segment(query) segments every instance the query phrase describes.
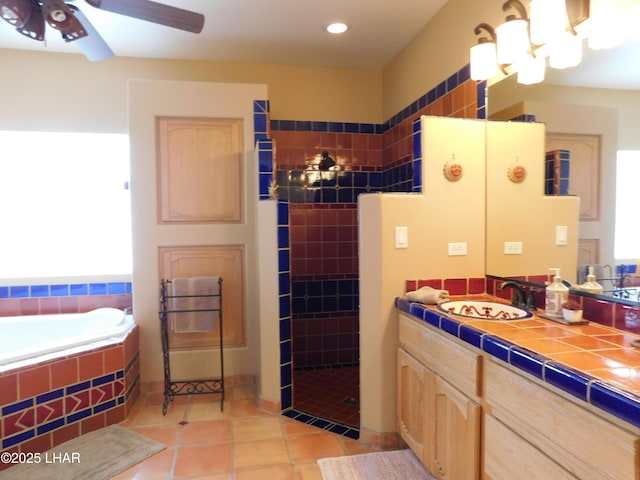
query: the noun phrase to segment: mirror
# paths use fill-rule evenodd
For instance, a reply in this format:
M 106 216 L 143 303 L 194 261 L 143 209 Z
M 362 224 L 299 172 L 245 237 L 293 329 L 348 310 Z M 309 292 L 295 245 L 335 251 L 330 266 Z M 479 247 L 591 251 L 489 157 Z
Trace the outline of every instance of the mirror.
M 614 266 L 622 264 L 636 264 L 638 258 L 614 258 L 614 247 L 616 170 L 617 150 L 640 150 L 640 137 L 637 133 L 638 118 L 640 114 L 640 37 L 629 40 L 613 49 L 596 51 L 588 50 L 585 43 L 584 56 L 580 65 L 571 69 L 561 70 L 547 69 L 545 82 L 535 85 L 519 85 L 513 75 L 492 83 L 487 90 L 487 118 L 494 120 L 510 120 L 524 114 L 535 116 L 535 121 L 546 124 L 546 150 L 567 149 L 571 151 L 571 164 L 569 193 L 580 196 L 579 251 L 575 252 L 579 266 L 593 264 L 610 266 L 597 273 L 608 295 L 639 301 L 636 290 L 628 298 L 620 290 L 620 279 Z M 640 278 L 625 278 L 624 288 L 640 282 Z M 577 271 L 572 281 L 582 282 Z M 491 265 L 487 264 L 487 274 L 492 275 Z M 544 272 L 521 272 L 525 275 Z

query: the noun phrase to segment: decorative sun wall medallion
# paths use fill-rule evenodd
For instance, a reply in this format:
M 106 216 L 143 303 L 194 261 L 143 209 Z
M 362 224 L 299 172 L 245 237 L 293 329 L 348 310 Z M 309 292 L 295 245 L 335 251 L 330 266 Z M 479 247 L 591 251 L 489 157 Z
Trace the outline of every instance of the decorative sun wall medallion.
M 446 179 L 453 182 L 457 181 L 461 179 L 463 174 L 463 169 L 461 165 L 453 160 L 444 164 L 443 173 Z
M 507 176 L 509 180 L 515 183 L 520 183 L 524 181 L 526 177 L 527 172 L 525 167 L 519 164 L 513 164 L 508 167 L 507 172 Z

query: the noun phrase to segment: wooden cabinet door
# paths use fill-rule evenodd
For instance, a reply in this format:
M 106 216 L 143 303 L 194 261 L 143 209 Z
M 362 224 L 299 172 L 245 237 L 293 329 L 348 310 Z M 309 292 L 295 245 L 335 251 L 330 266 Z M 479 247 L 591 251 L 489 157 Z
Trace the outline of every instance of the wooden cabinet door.
M 426 392 L 433 389 L 435 382 L 435 376 L 416 360 L 402 349 L 398 349 L 397 402 L 397 413 L 398 429 L 401 436 L 413 452 L 424 462 L 423 454 L 424 448 L 425 422 L 425 400 Z
M 485 432 L 484 443 L 484 480 L 538 480 L 542 479 L 565 480 L 577 480 L 577 478 L 530 443 L 507 427 L 501 422 L 490 415 L 486 415 L 484 425 Z
M 437 479 L 475 480 L 479 479 L 480 463 L 480 423 L 481 407 L 437 375 L 435 381 L 435 389 L 427 398 L 427 431 L 425 442 L 426 464 Z

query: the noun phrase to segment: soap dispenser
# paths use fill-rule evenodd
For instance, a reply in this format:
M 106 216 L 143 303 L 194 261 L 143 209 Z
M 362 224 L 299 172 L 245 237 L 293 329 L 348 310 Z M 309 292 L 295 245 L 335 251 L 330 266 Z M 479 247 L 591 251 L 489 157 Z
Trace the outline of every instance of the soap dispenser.
M 562 308 L 562 304 L 568 300 L 569 290 L 562 282 L 562 278 L 560 276 L 560 268 L 551 268 L 550 270 L 555 272 L 552 283 L 545 288 L 545 316 L 550 317 L 548 318 L 562 320 L 563 316 Z
M 598 283 L 594 274 L 594 267 L 589 265 L 588 270 L 588 274 L 586 280 L 586 282 L 581 285 L 580 288 L 583 291 L 594 294 L 603 294 L 603 287 Z

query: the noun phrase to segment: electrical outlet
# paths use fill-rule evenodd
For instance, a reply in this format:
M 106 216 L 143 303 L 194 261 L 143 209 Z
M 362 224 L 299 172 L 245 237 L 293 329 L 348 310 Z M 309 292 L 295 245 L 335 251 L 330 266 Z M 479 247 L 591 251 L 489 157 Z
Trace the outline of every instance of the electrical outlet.
M 518 254 L 522 254 L 522 242 L 504 242 L 504 253 L 510 255 Z
M 449 242 L 448 245 L 448 256 L 462 256 L 467 255 L 467 242 Z

